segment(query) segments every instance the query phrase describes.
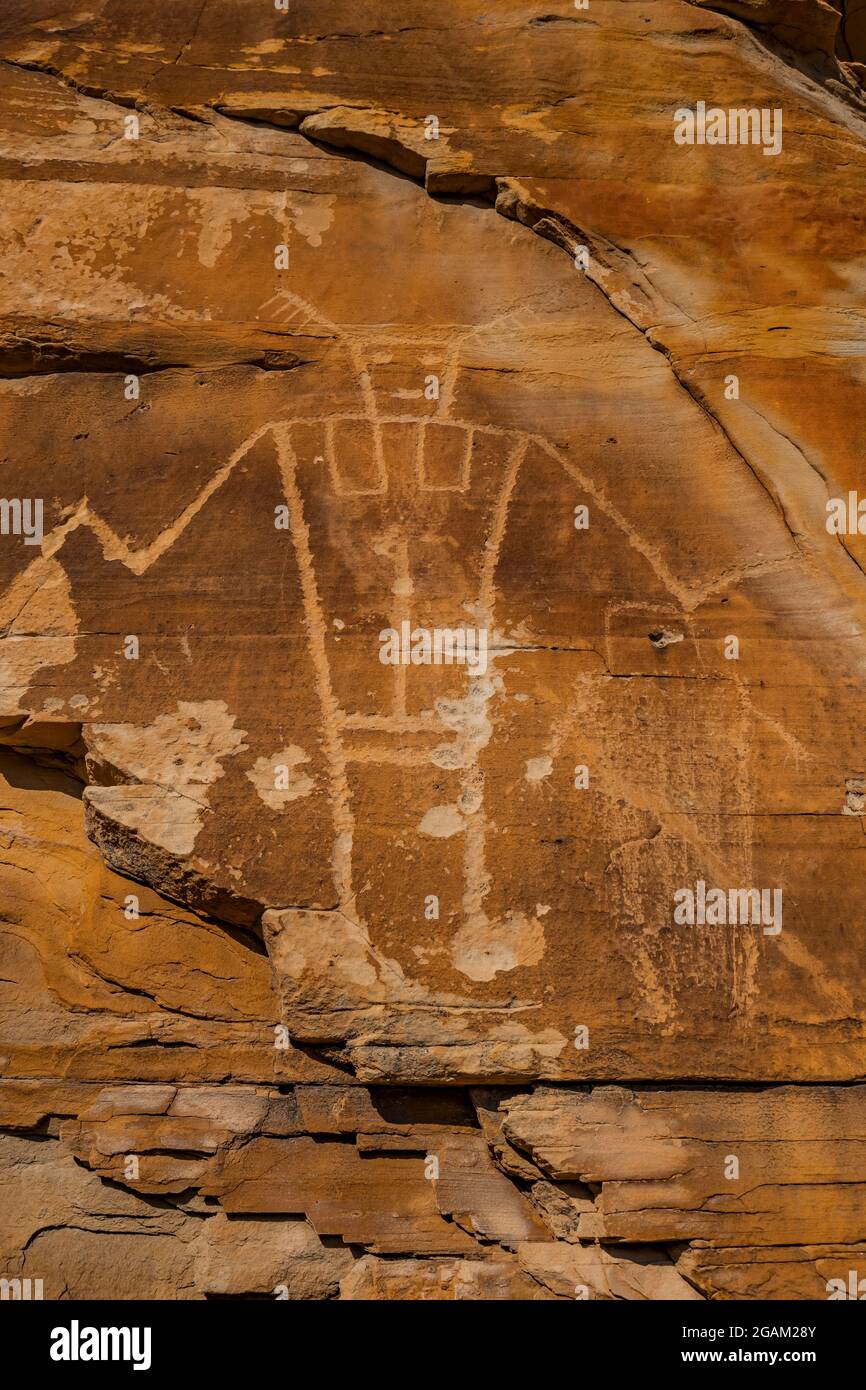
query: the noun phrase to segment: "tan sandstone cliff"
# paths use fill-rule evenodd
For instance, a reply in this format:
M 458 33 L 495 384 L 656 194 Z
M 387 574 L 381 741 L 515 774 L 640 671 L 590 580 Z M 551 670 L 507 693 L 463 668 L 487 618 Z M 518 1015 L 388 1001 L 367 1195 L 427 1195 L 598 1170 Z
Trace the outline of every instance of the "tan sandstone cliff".
M 290 0 L 6 0 L 0 15 L 0 1181 L 0 1277 L 43 1279 L 46 1298 L 825 1299 L 831 1280 L 866 1273 L 866 838 L 866 536 L 856 529 L 866 427 L 866 5 L 818 0 L 439 0 Z M 755 143 L 687 143 L 675 134 L 697 107 L 763 113 Z M 465 645 L 437 663 L 433 638 Z M 855 525 L 829 527 L 834 498 Z

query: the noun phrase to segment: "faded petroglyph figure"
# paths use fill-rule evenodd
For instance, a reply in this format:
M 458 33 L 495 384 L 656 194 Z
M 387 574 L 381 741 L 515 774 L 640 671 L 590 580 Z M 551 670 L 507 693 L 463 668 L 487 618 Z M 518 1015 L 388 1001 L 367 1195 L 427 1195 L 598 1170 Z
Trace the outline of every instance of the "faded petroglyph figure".
M 497 633 L 496 575 L 512 497 L 528 448 L 551 448 L 519 432 L 462 419 L 453 401 L 460 367 L 460 339 L 449 346 L 449 360 L 423 410 L 412 400 L 383 398 L 376 388 L 371 358 L 399 345 L 383 334 L 374 344 L 326 325 L 340 336 L 358 384 L 357 409 L 322 420 L 293 420 L 274 426 L 293 540 L 304 581 L 306 622 L 317 661 L 323 718 L 328 728 L 335 827 L 334 874 L 340 912 L 361 926 L 370 894 L 357 891 L 355 863 L 359 850 L 366 855 L 370 829 L 356 817 L 352 787 L 376 767 L 405 770 L 394 782 L 394 814 L 401 813 L 405 834 L 433 840 L 459 840 L 460 925 L 449 951 L 454 970 L 470 980 L 485 981 L 541 959 L 545 945 L 542 924 L 518 911 L 492 917 L 486 905 L 491 885 L 485 847 L 489 823 L 482 758 L 493 734 L 492 707 L 505 688 L 496 660 L 509 646 Z M 339 614 L 339 568 L 349 553 L 362 574 L 365 605 L 387 623 L 351 648 L 360 671 L 368 661 L 384 668 L 372 696 L 359 708 Z M 279 309 L 289 321 L 306 324 L 319 318 L 299 297 L 283 292 Z M 417 806 L 418 790 L 433 779 L 452 790 L 454 801 Z M 466 512 L 475 515 L 471 544 L 466 544 Z M 462 535 L 461 544 L 443 547 L 442 537 Z
M 509 868 L 508 807 L 490 789 L 491 772 L 504 757 L 496 726 L 519 729 L 525 690 L 509 686 L 509 665 L 524 652 L 545 651 L 545 641 L 522 629 L 502 602 L 500 564 L 515 499 L 528 470 L 550 470 L 566 489 L 588 482 L 548 437 L 461 415 L 461 365 L 482 328 L 452 339 L 434 385 L 388 393 L 379 384 L 384 366 L 406 346 L 397 335 L 350 332 L 323 319 L 299 296 L 283 291 L 269 308 L 297 328 L 326 330 L 338 339 L 357 393 L 354 406 L 323 419 L 300 417 L 272 426 L 286 498 L 286 520 L 302 578 L 305 620 L 315 661 L 328 760 L 334 827 L 333 875 L 341 922 L 332 931 L 354 941 L 350 955 L 363 965 L 364 987 L 381 999 L 383 979 L 406 1000 L 419 997 L 393 953 L 373 946 L 373 939 L 389 940 L 395 909 L 417 920 L 426 891 L 447 882 L 450 900 L 434 938 L 412 952 L 451 967 L 456 979 L 485 985 L 544 962 L 549 922 L 531 907 L 547 886 L 539 875 L 536 894 L 514 900 L 528 885 L 515 883 Z M 553 779 L 555 763 L 571 734 L 566 710 L 540 752 L 522 762 L 522 778 L 535 796 Z M 663 1015 L 672 1008 L 672 989 L 660 981 L 647 950 L 633 949 L 632 967 Z M 365 810 L 383 777 L 388 778 L 388 844 Z M 351 571 L 365 620 L 346 627 L 343 593 L 345 568 Z M 666 628 L 649 632 L 656 649 L 685 642 L 685 632 Z M 286 920 L 296 970 L 309 977 L 310 961 L 300 964 L 297 919 Z M 571 765 L 566 786 L 577 792 L 588 787 L 588 769 Z M 753 947 L 746 942 L 737 990 L 748 992 Z M 547 801 L 535 813 L 553 829 L 563 810 Z M 591 534 L 590 508 L 582 504 L 581 533 Z M 573 531 L 576 507 L 568 505 L 561 521 Z M 576 686 L 575 708 L 587 707 L 584 686 Z M 498 870 L 491 859 L 491 842 L 497 845 Z M 619 617 L 607 607 L 606 625 Z
M 601 495 L 591 508 L 572 497 L 595 494 L 591 482 L 547 436 L 496 423 L 498 411 L 464 410 L 463 362 L 488 326 L 453 334 L 446 345 L 411 342 L 423 368 L 414 387 L 383 388 L 383 373 L 408 344 L 395 330 L 347 329 L 324 319 L 301 297 L 283 290 L 264 308 L 274 321 L 333 342 L 341 394 L 326 414 L 317 399 L 257 426 L 214 470 L 169 525 L 135 546 L 83 499 L 44 542 L 53 557 L 81 527 L 94 534 L 107 561 L 141 577 L 168 559 L 257 458 L 273 460 L 279 484 L 270 524 L 298 570 L 300 638 L 311 669 L 316 703 L 299 738 L 250 752 L 249 720 L 234 713 L 231 700 L 179 701 L 147 723 L 89 723 L 85 735 L 99 784 L 86 789 L 88 825 L 114 863 L 126 862 L 150 882 L 167 870 L 139 850 L 148 845 L 182 863 L 197 852 L 215 800 L 240 779 L 272 819 L 253 831 L 261 841 L 289 842 L 307 822 L 311 806 L 324 796 L 331 830 L 316 841 L 315 854 L 328 859 L 329 881 L 307 909 L 280 907 L 301 897 L 285 879 L 265 899 L 267 942 L 291 1006 L 313 1014 L 326 1006 L 319 977 L 325 941 L 329 960 L 336 1030 L 371 1003 L 426 1008 L 451 1038 L 470 1027 L 463 989 L 504 986 L 481 1009 L 517 1036 L 522 1060 L 537 1046 L 553 1058 L 567 1046 L 567 1031 L 531 1027 L 540 986 L 525 972 L 515 1001 L 506 978 L 544 965 L 550 933 L 559 930 L 563 901 L 550 905 L 546 875 L 533 865 L 523 883 L 510 867 L 532 822 L 554 847 L 562 799 L 588 790 L 589 768 L 564 755 L 577 730 L 593 726 L 587 676 L 610 660 L 611 628 L 630 605 L 604 606 L 605 651 L 572 632 L 573 666 L 555 658 L 569 683 L 569 701 L 546 726 L 533 721 L 533 681 L 514 673 L 557 644 L 544 634 L 545 602 L 562 554 L 542 557 L 535 610 L 503 601 L 502 549 L 519 541 L 512 517 L 518 492 L 531 497 L 530 476 L 555 479 L 566 500 L 552 522 L 573 547 L 608 513 L 685 602 L 687 594 Z M 631 932 L 621 947 L 659 1022 L 669 1015 L 675 990 L 653 961 L 654 944 Z M 532 739 L 513 770 L 529 801 L 515 826 L 502 770 L 525 722 Z M 657 650 L 687 641 L 672 607 L 660 608 L 672 626 L 648 627 Z M 627 852 L 611 859 L 628 895 L 642 895 Z M 576 843 L 568 850 L 567 880 L 580 879 L 581 852 Z M 440 903 L 434 920 L 422 912 L 430 892 Z M 134 638 L 135 662 L 148 661 L 147 645 Z M 184 635 L 179 656 L 189 665 L 191 645 Z M 183 869 L 174 879 L 183 894 L 190 877 Z M 736 987 L 747 994 L 748 961 Z
M 820 0 L 698 0 L 653 7 L 602 0 L 374 7 L 329 0 L 172 0 L 171 4 L 6 1 L 0 21 L 0 456 L 5 504 L 0 504 L 0 1132 L 0 1297 L 122 1297 L 723 1299 L 862 1295 L 866 1038 L 860 888 L 866 796 L 863 749 L 866 520 L 861 516 L 864 222 L 856 193 L 864 92 L 854 19 Z M 832 20 L 850 52 L 834 67 Z
M 263 928 L 292 1037 L 363 1038 L 363 1065 L 412 1074 L 420 1049 L 433 1073 L 576 1074 L 574 1028 L 584 1019 L 617 1050 L 634 1031 L 639 1052 L 674 1031 L 691 978 L 713 979 L 739 1020 L 754 1007 L 759 959 L 754 933 L 720 943 L 705 924 L 668 938 L 670 892 L 704 872 L 721 885 L 775 881 L 754 870 L 749 757 L 759 716 L 776 739 L 783 721 L 755 708 L 749 681 L 696 684 L 709 659 L 706 611 L 744 569 L 735 529 L 741 468 L 673 378 L 667 360 L 610 307 L 594 279 L 606 273 L 595 240 L 589 267 L 481 208 L 440 205 L 381 173 L 342 163 L 315 158 L 322 193 L 235 190 L 191 196 L 179 263 L 194 258 L 214 303 L 203 329 L 189 297 L 170 319 L 182 342 L 206 329 L 207 350 L 230 367 L 115 381 L 109 436 L 89 483 L 53 502 L 38 562 L 68 576 L 72 597 L 49 652 L 5 646 L 10 689 L 24 694 L 31 674 L 37 710 L 81 729 L 92 783 L 85 797 L 87 827 L 113 865 L 190 906 Z M 683 546 L 668 495 L 691 496 L 685 449 L 703 449 L 706 434 L 718 477 L 719 540 L 709 549 Z M 354 279 L 335 275 L 358 233 L 372 244 L 394 222 L 422 231 L 432 255 L 365 265 Z M 118 485 L 113 460 L 132 439 L 141 458 L 168 458 L 156 482 L 133 471 Z M 696 763 L 701 717 L 722 709 L 742 748 L 709 737 Z M 646 421 L 674 421 L 684 447 L 656 458 Z M 204 133 L 212 144 L 279 139 L 218 120 Z M 745 566 L 752 577 L 784 570 L 789 536 Z M 195 706 L 213 737 L 205 744 L 178 711 Z M 613 403 L 639 391 L 641 408 L 615 420 Z M 724 812 L 725 843 L 697 813 Z M 290 168 L 307 187 L 314 169 L 300 157 Z M 239 264 L 224 305 L 220 276 Z M 49 568 L 39 593 L 61 597 Z M 464 256 L 466 229 L 482 254 Z M 163 313 L 162 283 L 147 312 Z M 103 622 L 103 587 L 114 611 Z

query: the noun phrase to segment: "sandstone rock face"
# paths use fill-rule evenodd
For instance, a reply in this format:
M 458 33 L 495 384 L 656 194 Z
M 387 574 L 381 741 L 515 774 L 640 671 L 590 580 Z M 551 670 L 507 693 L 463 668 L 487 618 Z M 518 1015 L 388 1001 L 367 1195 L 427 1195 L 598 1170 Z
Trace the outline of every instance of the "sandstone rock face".
M 863 191 L 866 168 L 866 8 L 856 0 L 502 0 L 347 4 L 347 0 L 174 0 L 169 4 L 4 0 L 0 34 L 0 1278 L 42 1280 L 45 1298 L 564 1300 L 826 1299 L 866 1286 L 866 958 L 861 912 L 866 804 L 866 519 L 858 526 L 864 428 Z

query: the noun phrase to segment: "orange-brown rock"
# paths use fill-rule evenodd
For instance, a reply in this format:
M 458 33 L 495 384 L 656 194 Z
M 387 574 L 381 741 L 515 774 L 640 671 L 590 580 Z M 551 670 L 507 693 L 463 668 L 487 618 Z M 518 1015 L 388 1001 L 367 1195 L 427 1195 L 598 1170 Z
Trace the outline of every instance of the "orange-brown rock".
M 862 188 L 866 169 L 866 7 L 858 0 L 513 0 L 351 5 L 344 0 L 172 0 L 171 4 L 6 0 L 0 18 L 0 938 L 0 1278 L 44 1278 L 48 1298 L 819 1299 L 866 1260 L 866 951 L 861 923 L 866 775 L 863 753 L 866 530 L 857 525 L 864 425 Z
M 506 1134 L 553 1177 L 601 1187 L 592 1209 L 583 1209 L 575 1224 L 578 1238 L 657 1241 L 696 1240 L 715 1246 L 758 1244 L 758 1235 L 769 1244 L 816 1245 L 822 1232 L 829 1243 L 866 1241 L 866 1087 L 780 1087 L 740 1091 L 666 1090 L 629 1091 L 616 1087 L 598 1087 L 589 1092 L 542 1089 L 507 1102 Z

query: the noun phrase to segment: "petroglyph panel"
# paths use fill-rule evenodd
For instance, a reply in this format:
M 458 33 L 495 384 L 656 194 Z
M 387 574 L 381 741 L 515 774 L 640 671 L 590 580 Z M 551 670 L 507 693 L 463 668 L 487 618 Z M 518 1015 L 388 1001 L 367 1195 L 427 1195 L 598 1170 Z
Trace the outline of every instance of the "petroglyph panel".
M 32 1165 L 39 1192 L 1 1248 L 15 1278 L 36 1272 L 28 1241 L 87 1298 L 107 1289 L 96 1191 L 122 1239 L 128 1297 L 144 1279 L 134 1240 L 149 1228 L 162 1251 L 149 1295 L 356 1298 L 681 1298 L 814 1296 L 866 1240 L 859 1193 L 866 992 L 860 887 L 866 870 L 863 652 L 861 173 L 865 102 L 857 15 L 811 0 L 560 4 L 405 3 L 398 24 L 335 0 L 80 7 L 8 1 L 0 23 L 0 912 L 3 942 L 0 1125 L 14 1130 L 9 1187 L 32 1135 L 53 1143 Z M 719 1173 L 740 1141 L 761 1172 Z M 738 103 L 756 109 L 755 139 L 739 140 Z M 251 1225 L 285 1217 L 285 1242 L 269 1227 L 257 1248 Z M 92 1212 L 73 1253 L 75 1204 Z M 788 1106 L 809 1137 L 784 1133 Z

